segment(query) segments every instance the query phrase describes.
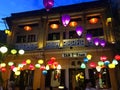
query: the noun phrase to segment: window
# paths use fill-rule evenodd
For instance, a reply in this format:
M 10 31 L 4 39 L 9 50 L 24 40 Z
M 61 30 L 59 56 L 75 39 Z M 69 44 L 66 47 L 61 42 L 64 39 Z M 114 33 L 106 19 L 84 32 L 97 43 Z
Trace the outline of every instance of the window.
M 35 42 L 36 40 L 36 36 L 34 35 L 28 35 L 28 42 Z
M 69 31 L 69 39 L 79 38 L 79 37 L 76 32 L 77 31 Z
M 48 40 L 60 40 L 60 33 L 51 33 L 49 34 L 48 35 Z
M 17 36 L 16 44 L 17 43 L 25 43 L 26 41 L 26 36 L 25 35 L 23 36 Z
M 103 30 L 103 28 L 98 28 L 94 29 L 91 29 L 87 30 L 87 33 L 91 33 L 93 37 L 102 36 L 104 35 Z

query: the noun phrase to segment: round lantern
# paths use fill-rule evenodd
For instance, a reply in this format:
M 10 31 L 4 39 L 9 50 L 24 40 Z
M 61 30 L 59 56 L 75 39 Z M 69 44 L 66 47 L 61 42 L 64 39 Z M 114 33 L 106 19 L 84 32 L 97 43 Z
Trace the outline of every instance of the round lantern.
M 8 49 L 6 46 L 2 46 L 1 48 L 0 46 L 0 52 L 4 54 L 5 53 L 9 50 Z
M 17 75 L 20 75 L 21 72 L 20 71 L 16 71 L 15 74 L 15 75 L 19 76 Z
M 98 46 L 100 41 L 99 38 L 94 38 L 94 43 L 97 47 Z
M 27 31 L 31 31 L 32 29 L 32 27 L 28 26 L 24 26 L 24 30 Z
M 107 59 L 107 57 L 105 56 L 101 56 L 100 59 L 102 61 L 106 61 Z
M 35 69 L 33 65 L 31 64 L 30 63 L 29 68 L 30 70 L 34 70 Z
M 43 3 L 46 9 L 46 11 L 48 11 L 52 8 L 54 4 L 54 0 L 43 0 Z
M 28 58 L 26 61 L 26 64 L 30 64 L 31 62 L 30 58 L 29 60 Z
M 40 68 L 40 64 L 35 64 L 36 69 L 37 68 Z
M 118 63 L 118 61 L 114 59 L 112 62 L 112 64 L 113 64 L 117 65 Z
M 12 62 L 8 62 L 8 65 L 11 66 L 15 63 Z
M 97 66 L 95 62 L 92 62 L 88 65 L 92 68 L 96 68 L 96 66 Z
M 38 61 L 39 64 L 43 64 L 45 62 L 41 59 L 39 60 Z
M 71 21 L 69 25 L 71 26 L 69 27 L 76 27 L 78 23 L 75 21 Z
M 44 75 L 48 74 L 47 73 L 47 70 L 43 70 L 42 73 Z
M 88 21 L 92 24 L 96 24 L 98 22 L 98 18 L 92 18 Z
M 120 59 L 120 55 L 115 55 L 115 59 L 119 61 Z
M 40 70 L 45 70 L 46 68 L 43 64 L 40 68 Z
M 61 69 L 61 66 L 60 63 L 57 67 L 57 69 Z
M 7 65 L 5 63 L 1 63 L 1 67 L 5 67 Z
M 88 54 L 87 57 L 88 60 L 91 60 L 92 56 L 93 55 Z
M 21 49 L 17 52 L 21 55 L 22 55 L 26 52 L 22 49 Z
M 110 69 L 115 68 L 115 64 L 111 64 L 113 63 L 109 64 L 108 66 Z
M 100 45 L 103 47 L 105 47 L 106 43 L 105 40 L 100 40 Z
M 103 61 L 99 61 L 98 64 L 99 66 L 103 66 L 104 64 L 104 62 Z
M 87 41 L 91 41 L 92 39 L 92 34 L 88 33 L 90 34 L 86 34 L 86 37 Z
M 69 24 L 70 20 L 70 16 L 66 14 L 62 15 L 62 23 L 64 27 L 65 25 L 65 27 Z
M 79 26 L 76 27 L 76 32 L 78 36 L 81 36 L 83 31 L 83 27 Z
M 2 72 L 6 72 L 6 68 L 4 67 L 2 68 L 1 69 Z
M 104 63 L 107 67 L 110 63 L 110 61 L 106 60 L 105 62 L 104 60 Z
M 59 25 L 55 23 L 53 24 L 52 25 L 51 23 L 50 28 L 56 30 L 54 29 L 58 29 Z
M 86 64 L 88 62 L 88 58 L 85 57 L 83 60 Z
M 12 49 L 11 52 L 11 54 L 16 54 L 17 52 L 17 50 L 16 49 Z
M 50 69 L 49 65 L 46 65 L 46 70 L 49 70 Z

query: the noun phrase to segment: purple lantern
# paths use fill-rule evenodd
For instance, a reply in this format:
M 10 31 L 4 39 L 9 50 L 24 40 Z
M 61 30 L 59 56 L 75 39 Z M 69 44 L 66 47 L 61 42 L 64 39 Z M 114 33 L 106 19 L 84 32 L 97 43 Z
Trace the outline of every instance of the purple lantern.
M 105 40 L 101 40 L 100 43 L 100 44 L 103 48 L 106 44 Z
M 43 0 L 43 3 L 46 9 L 46 11 L 48 11 L 52 8 L 54 4 L 54 0 Z
M 86 39 L 89 41 L 91 41 L 92 37 L 92 34 L 86 34 Z
M 99 38 L 95 38 L 94 40 L 94 44 L 97 46 L 98 46 L 100 42 Z
M 81 36 L 83 31 L 83 28 L 81 26 L 77 26 L 76 29 L 76 33 L 79 35 L 77 36 Z
M 66 14 L 62 15 L 62 23 L 64 27 L 65 25 L 65 27 L 69 24 L 70 20 L 70 16 Z

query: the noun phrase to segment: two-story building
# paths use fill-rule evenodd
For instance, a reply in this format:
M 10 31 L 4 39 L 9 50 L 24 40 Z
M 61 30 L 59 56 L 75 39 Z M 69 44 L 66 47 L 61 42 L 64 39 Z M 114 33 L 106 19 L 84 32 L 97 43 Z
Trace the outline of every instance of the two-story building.
M 4 80 L 9 79 L 15 81 L 17 86 L 20 87 L 20 90 L 24 90 L 27 84 L 28 85 L 32 86 L 34 90 L 38 88 L 42 90 L 50 90 L 50 88 L 57 90 L 58 86 L 63 86 L 67 89 L 64 90 L 82 90 L 85 86 L 85 79 L 91 79 L 94 86 L 97 87 L 97 80 L 101 89 L 106 89 L 110 88 L 113 90 L 117 90 L 118 87 L 115 69 L 109 69 L 108 66 L 101 66 L 102 69 L 99 73 L 93 66 L 92 68 L 91 63 L 94 63 L 99 66 L 98 62 L 101 61 L 100 57 L 105 55 L 111 64 L 114 57 L 114 53 L 112 47 L 116 40 L 114 31 L 114 26 L 111 7 L 109 0 L 99 0 L 97 1 L 77 4 L 52 8 L 49 12 L 44 9 L 33 11 L 18 13 L 14 13 L 9 17 L 5 18 L 9 27 L 11 31 L 11 35 L 7 37 L 7 42 L 10 46 L 14 46 L 17 49 L 25 49 L 25 54 L 21 56 L 16 56 L 10 55 L 6 58 L 5 62 L 7 63 L 12 61 L 17 65 L 28 59 L 30 59 L 33 66 L 37 63 L 39 59 L 43 59 L 45 65 L 51 57 L 55 57 L 61 66 L 62 67 L 61 72 L 59 77 L 55 78 L 56 74 L 53 69 L 48 71 L 44 76 L 42 70 L 38 69 L 28 70 L 30 69 L 26 66 L 22 70 L 20 76 L 14 76 L 13 72 L 7 67 L 8 72 L 3 73 Z M 69 24 L 65 27 L 62 23 L 62 19 L 61 19 L 64 14 L 70 15 L 70 20 Z M 81 36 L 77 35 L 76 29 L 79 25 L 83 30 Z M 89 34 L 93 35 L 90 41 L 85 38 Z M 87 55 L 92 55 L 91 60 L 87 61 Z M 95 40 L 96 38 L 100 40 L 96 45 Z M 106 41 L 105 46 L 101 41 Z

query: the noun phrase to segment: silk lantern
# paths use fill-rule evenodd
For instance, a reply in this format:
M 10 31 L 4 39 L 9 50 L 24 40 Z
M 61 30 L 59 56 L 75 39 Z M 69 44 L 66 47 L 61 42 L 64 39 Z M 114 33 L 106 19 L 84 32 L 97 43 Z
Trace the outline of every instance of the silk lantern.
M 69 24 L 70 20 L 70 16 L 68 14 L 64 14 L 63 16 L 62 14 L 62 23 L 64 27 L 65 25 L 65 27 Z
M 54 4 L 54 0 L 43 0 L 43 3 L 46 9 L 46 11 L 48 11 L 52 8 Z
M 79 26 L 76 27 L 76 32 L 78 36 L 81 36 L 83 31 L 83 27 Z

